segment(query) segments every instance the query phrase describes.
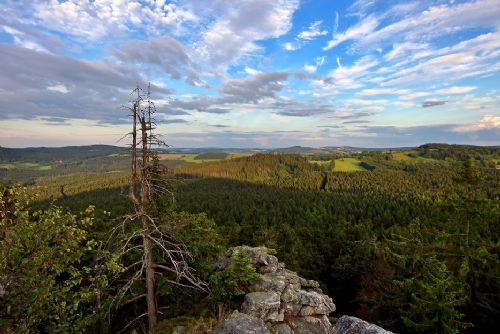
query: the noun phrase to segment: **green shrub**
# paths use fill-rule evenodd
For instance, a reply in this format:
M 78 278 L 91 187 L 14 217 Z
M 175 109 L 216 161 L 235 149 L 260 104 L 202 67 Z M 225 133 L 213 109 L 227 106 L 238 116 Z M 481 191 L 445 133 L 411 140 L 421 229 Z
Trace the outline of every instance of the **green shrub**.
M 256 283 L 260 276 L 256 271 L 256 269 L 244 251 L 238 251 L 233 255 L 231 263 L 228 267 L 221 271 L 216 272 L 211 277 L 211 282 L 212 288 L 211 299 L 218 304 L 223 304 L 231 308 L 233 308 L 244 295 L 251 291 L 252 286 Z

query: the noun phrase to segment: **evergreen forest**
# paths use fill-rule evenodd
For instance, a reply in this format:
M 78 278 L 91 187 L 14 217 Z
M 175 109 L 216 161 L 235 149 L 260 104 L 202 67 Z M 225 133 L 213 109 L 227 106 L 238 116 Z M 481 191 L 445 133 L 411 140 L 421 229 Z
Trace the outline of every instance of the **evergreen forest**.
M 195 285 L 177 280 L 167 268 L 156 280 L 156 299 L 159 311 L 159 322 L 152 333 L 170 333 L 176 325 L 189 326 L 191 333 L 207 333 L 221 317 L 241 303 L 241 297 L 251 286 L 252 273 L 247 268 L 222 274 L 213 272 L 213 264 L 231 245 L 265 246 L 276 251 L 276 255 L 287 267 L 305 277 L 319 281 L 324 292 L 332 297 L 337 308 L 334 316 L 355 315 L 397 333 L 487 333 L 500 326 L 500 172 L 500 148 L 437 144 L 428 144 L 412 149 L 345 152 L 333 149 L 306 151 L 233 154 L 229 152 L 205 152 L 188 156 L 160 151 L 156 179 L 165 190 L 147 205 L 160 224 L 157 231 L 161 237 L 163 228 L 189 252 L 190 272 L 183 277 Z M 139 223 L 127 218 L 133 211 L 129 198 L 130 171 L 128 150 L 116 147 L 97 146 L 60 149 L 0 150 L 0 333 L 147 333 L 145 288 L 131 270 L 141 256 L 134 242 L 134 231 Z M 163 253 L 158 250 L 152 253 L 158 262 Z

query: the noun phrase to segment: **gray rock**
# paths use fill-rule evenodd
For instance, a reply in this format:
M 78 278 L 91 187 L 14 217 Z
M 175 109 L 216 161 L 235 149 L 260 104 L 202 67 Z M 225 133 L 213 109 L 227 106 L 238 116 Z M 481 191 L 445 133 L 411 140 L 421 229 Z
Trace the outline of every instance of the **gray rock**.
M 300 285 L 300 278 L 297 273 L 294 272 L 287 269 L 284 269 L 284 273 L 285 277 L 288 282 L 288 283 L 292 284 L 296 285 L 294 284 Z
M 294 333 L 299 334 L 331 334 L 332 327 L 327 317 L 325 316 L 307 316 L 305 317 L 295 317 L 290 321 L 290 325 Z
M 281 294 L 285 288 L 286 284 L 285 277 L 282 275 L 275 273 L 268 273 L 261 276 L 261 279 L 257 283 L 255 287 L 255 291 L 273 291 Z
M 304 279 L 305 278 L 298 278 L 300 279 L 300 283 L 303 289 L 304 288 L 319 288 L 319 283 L 317 281 Z
M 284 263 L 278 262 L 276 263 L 275 263 L 267 265 L 260 270 L 264 273 L 274 273 L 278 272 L 282 273 L 285 267 Z
M 266 327 L 263 320 L 249 315 L 240 313 L 236 311 L 231 315 L 231 317 L 221 322 L 216 326 L 212 332 L 212 334 L 270 334 Z
M 350 316 L 342 316 L 337 322 L 334 327 L 332 334 L 395 334 L 378 326 L 367 322 L 358 318 Z
M 286 286 L 286 287 L 281 295 L 281 300 L 283 303 L 287 303 L 300 304 L 300 291 L 298 287 L 299 286 L 294 286 L 290 284 Z
M 244 302 L 241 307 L 241 312 L 261 319 L 265 321 L 267 320 L 278 321 L 283 321 L 282 316 L 281 318 L 279 313 L 280 303 L 280 295 L 272 290 L 268 292 L 256 292 L 248 293 L 245 297 Z
M 222 270 L 228 267 L 231 263 L 232 257 L 236 254 L 242 252 L 247 255 L 247 256 L 255 266 L 273 267 L 277 270 L 280 266 L 277 258 L 275 256 L 268 254 L 268 249 L 265 247 L 258 247 L 240 246 L 230 248 L 225 252 L 224 256 L 217 261 L 214 266 L 216 270 Z
M 291 329 L 287 324 L 283 323 L 279 323 L 274 325 L 273 325 L 270 330 L 271 334 L 293 334 L 292 330 Z
M 250 319 L 260 319 L 272 334 L 331 334 L 332 326 L 327 316 L 336 309 L 331 297 L 323 294 L 317 281 L 300 278 L 297 273 L 285 268 L 284 264 L 279 262 L 275 256 L 268 254 L 268 249 L 264 247 L 256 247 L 240 246 L 229 249 L 217 263 L 215 267 L 221 270 L 230 266 L 234 255 L 243 253 L 249 258 L 252 264 L 260 274 L 260 278 L 252 288 L 253 292 L 247 294 L 241 307 L 241 313 L 236 313 L 240 318 L 242 313 L 250 317 Z M 228 331 L 233 329 L 236 323 L 232 318 L 225 321 L 225 332 L 213 332 L 217 334 L 224 334 L 233 333 Z
M 311 291 L 312 292 L 301 290 L 300 293 L 300 302 L 302 305 L 317 306 L 323 304 L 323 296 L 315 292 Z

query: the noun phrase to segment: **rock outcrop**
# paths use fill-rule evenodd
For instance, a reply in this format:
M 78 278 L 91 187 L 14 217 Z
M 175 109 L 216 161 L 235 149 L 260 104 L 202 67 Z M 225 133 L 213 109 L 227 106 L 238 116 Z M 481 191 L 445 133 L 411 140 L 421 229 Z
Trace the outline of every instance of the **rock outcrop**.
M 269 332 L 265 325 L 263 320 L 252 316 L 235 311 L 230 317 L 217 325 L 212 332 L 212 334 L 268 334 Z
M 240 311 L 236 311 L 227 319 L 218 324 L 212 333 L 217 334 L 353 334 L 386 334 L 390 333 L 377 326 L 368 323 L 354 317 L 342 317 L 334 327 L 327 316 L 336 309 L 331 298 L 323 293 L 317 281 L 304 279 L 294 272 L 289 270 L 274 256 L 269 254 L 266 247 L 256 247 L 240 246 L 229 249 L 216 265 L 216 270 L 223 270 L 231 265 L 233 256 L 241 252 L 250 259 L 260 277 L 250 293 L 246 294 Z
M 367 322 L 355 317 L 349 316 L 342 316 L 337 322 L 332 333 L 330 334 L 394 334 L 378 326 Z

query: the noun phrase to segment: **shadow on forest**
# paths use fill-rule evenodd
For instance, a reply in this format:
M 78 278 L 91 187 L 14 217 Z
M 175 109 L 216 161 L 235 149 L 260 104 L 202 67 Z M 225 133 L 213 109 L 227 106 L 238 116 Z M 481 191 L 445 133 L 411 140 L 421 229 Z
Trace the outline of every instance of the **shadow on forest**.
M 419 226 L 434 227 L 445 222 L 460 224 L 463 218 L 458 211 L 422 194 L 426 191 L 444 191 L 446 184 L 443 180 L 438 188 L 431 188 L 421 184 L 406 183 L 408 173 L 400 172 L 400 179 L 393 178 L 391 186 L 377 188 L 373 183 L 365 183 L 368 174 L 329 175 L 327 191 L 319 191 L 316 184 L 310 184 L 310 190 L 223 178 L 188 179 L 178 182 L 175 196 L 176 210 L 194 213 L 206 213 L 208 217 L 214 220 L 219 234 L 223 239 L 222 248 L 245 244 L 251 246 L 265 245 L 276 250 L 278 258 L 290 269 L 298 272 L 301 276 L 320 281 L 325 292 L 332 296 L 337 306 L 337 314 L 356 314 L 361 308 L 360 294 L 380 263 L 379 253 L 386 239 L 394 228 L 401 233 L 406 233 L 410 224 L 418 222 Z M 115 218 L 131 211 L 131 206 L 126 196 L 127 186 L 82 192 L 52 201 L 75 212 L 83 211 L 90 204 L 95 205 L 97 218 L 103 218 L 96 228 L 103 229 L 109 228 L 109 217 L 102 215 L 103 210 L 110 211 Z M 476 227 L 482 236 L 489 235 L 491 240 L 495 239 L 495 214 L 492 210 L 489 215 L 481 217 L 481 224 Z M 449 225 L 449 228 L 461 230 L 460 225 Z M 477 323 L 475 329 L 481 331 L 481 324 Z M 48 200 L 37 204 L 48 205 Z M 472 316 L 478 312 L 472 307 Z M 482 243 L 486 242 L 483 236 Z
M 244 244 L 252 246 L 264 245 L 276 249 L 278 258 L 286 263 L 287 267 L 306 277 L 320 281 L 325 291 L 335 299 L 339 313 L 354 314 L 358 306 L 356 298 L 364 275 L 372 270 L 377 240 L 381 238 L 386 228 L 396 224 L 406 224 L 424 211 L 428 217 L 434 213 L 428 202 L 417 202 L 413 199 L 398 198 L 389 194 L 367 194 L 359 190 L 337 190 L 333 191 L 305 190 L 220 178 L 191 179 L 178 182 L 175 196 L 177 209 L 193 213 L 204 212 L 216 222 L 219 234 L 224 237 L 224 248 Z M 89 205 L 96 206 L 97 229 L 109 229 L 103 210 L 110 212 L 114 218 L 132 211 L 127 195 L 127 186 L 88 191 L 62 197 L 52 201 L 42 201 L 37 204 L 44 207 L 50 203 L 65 207 L 74 212 L 81 212 Z

